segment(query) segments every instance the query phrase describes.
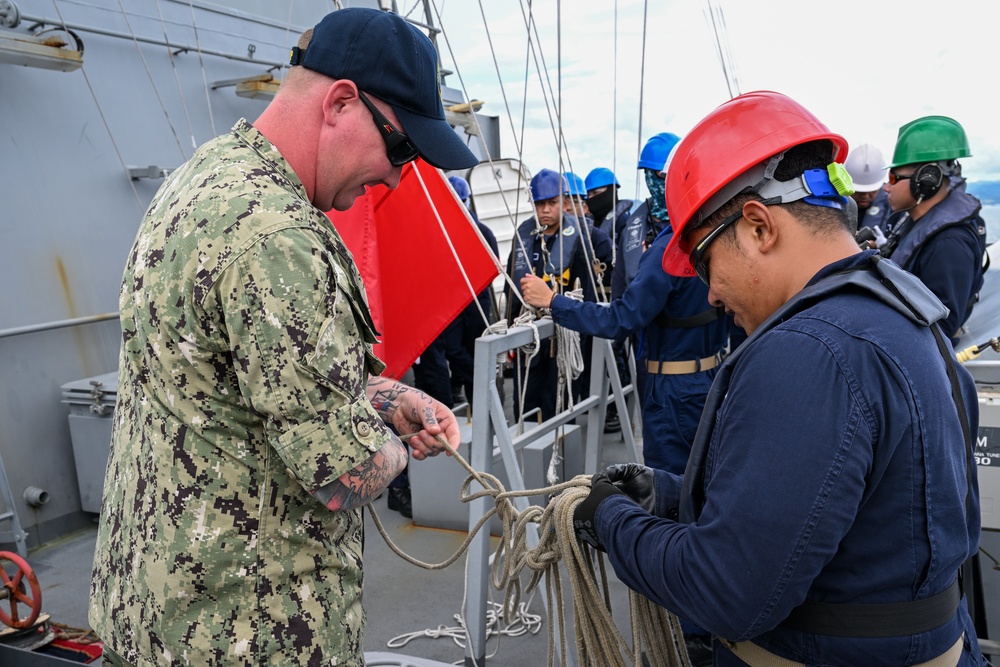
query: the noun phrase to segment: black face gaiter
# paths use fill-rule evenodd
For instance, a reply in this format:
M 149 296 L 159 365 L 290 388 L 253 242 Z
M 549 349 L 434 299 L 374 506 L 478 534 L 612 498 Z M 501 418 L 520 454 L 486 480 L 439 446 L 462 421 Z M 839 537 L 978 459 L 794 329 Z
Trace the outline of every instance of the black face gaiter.
M 608 187 L 605 191 L 591 197 L 587 197 L 587 203 L 595 221 L 602 221 L 612 209 L 614 201 L 615 190 L 613 185 Z

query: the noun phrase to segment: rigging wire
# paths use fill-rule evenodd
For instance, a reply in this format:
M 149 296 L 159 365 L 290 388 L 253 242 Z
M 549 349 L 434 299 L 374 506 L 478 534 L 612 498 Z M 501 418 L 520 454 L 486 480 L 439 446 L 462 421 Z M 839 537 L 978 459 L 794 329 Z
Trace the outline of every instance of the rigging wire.
M 510 106 L 500 74 L 499 66 L 493 46 L 481 0 L 479 0 L 479 6 L 491 52 L 495 69 L 497 74 L 508 120 L 511 125 L 511 130 L 517 148 L 518 162 L 521 166 L 522 145 L 518 138 L 523 135 L 523 125 L 520 136 L 513 124 L 513 115 L 510 111 Z M 466 99 L 472 99 L 466 86 L 459 66 L 446 31 L 444 30 L 441 15 L 436 2 L 431 2 L 439 23 L 442 27 L 441 33 L 455 68 L 455 73 L 458 77 L 461 89 Z M 494 162 L 494 157 L 486 150 L 486 159 L 490 163 L 492 172 L 500 194 L 504 194 Z M 511 211 L 507 197 L 503 195 L 502 200 L 508 215 L 514 225 L 516 225 L 516 213 Z M 519 169 L 516 191 L 520 192 L 527 185 L 522 183 L 521 178 L 524 172 Z M 477 116 L 473 113 L 471 116 L 480 137 L 484 135 Z M 511 288 L 515 287 L 508 277 L 507 281 Z M 506 271 L 501 271 L 501 275 L 506 275 Z M 515 212 L 517 207 L 515 203 Z
M 489 321 L 487 316 L 483 310 L 479 300 L 475 298 L 477 294 L 466 272 L 462 262 L 445 226 L 435 203 L 428 190 L 427 186 L 419 169 L 411 166 L 411 170 L 416 176 L 420 184 L 422 190 L 430 206 L 438 225 L 441 230 L 457 266 L 468 290 L 473 296 L 472 303 L 474 303 L 482 318 L 488 325 Z M 490 256 L 492 253 L 487 246 Z M 480 242 L 484 241 L 480 235 Z
M 522 132 L 518 134 L 513 123 L 513 118 L 501 75 L 495 51 L 481 0 L 479 0 L 480 13 L 482 17 L 494 65 L 498 78 L 506 112 L 517 149 L 518 159 L 518 177 L 515 192 L 523 193 L 528 184 L 522 182 L 523 171 L 522 152 L 523 143 L 518 139 L 523 137 L 524 118 L 526 114 L 522 112 Z M 514 212 L 511 211 L 510 204 L 499 179 L 499 171 L 494 164 L 494 157 L 486 150 L 486 158 L 490 165 L 493 176 L 508 216 L 516 230 L 517 225 L 516 212 L 519 207 L 515 201 Z M 443 28 L 443 23 L 436 2 L 431 2 L 439 23 L 442 27 L 441 33 L 455 68 L 455 73 L 459 79 L 460 86 L 466 99 L 471 99 L 446 31 Z M 505 268 L 499 272 L 508 287 L 508 293 L 520 300 L 524 309 L 528 308 Z M 472 119 L 480 136 L 484 136 L 477 115 L 472 114 Z M 514 234 L 515 243 L 519 242 L 518 235 Z M 519 245 L 524 250 L 523 243 Z M 527 97 L 525 94 L 525 105 Z
M 563 144 L 564 138 L 562 131 L 562 112 L 563 108 L 562 103 L 562 18 L 561 9 L 562 5 L 561 0 L 557 0 L 556 6 L 557 12 L 556 28 L 557 44 L 557 68 L 556 72 L 557 76 L 557 96 L 555 101 L 556 117 L 559 122 L 559 130 L 556 140 L 556 144 L 560 174 L 565 172 L 564 164 L 563 160 L 564 156 Z M 560 195 L 560 209 L 562 209 L 562 198 Z
M 612 174 L 617 170 L 617 111 L 618 105 L 617 84 L 618 22 L 618 0 L 615 0 L 614 32 L 612 41 L 613 47 L 612 61 L 614 82 L 612 98 L 612 127 L 611 131 L 612 139 Z M 612 267 L 615 263 L 617 248 L 616 227 L 618 203 L 617 188 L 613 187 L 614 182 L 607 187 L 612 188 L 612 209 L 607 215 L 612 215 L 610 227 L 612 242 Z M 641 86 L 640 89 L 640 113 L 642 108 L 641 99 Z
M 521 134 L 514 133 L 518 149 L 518 162 L 522 164 L 523 140 L 527 114 L 528 76 L 532 59 L 538 72 L 542 93 L 558 152 L 560 172 L 565 171 L 563 157 L 569 161 L 569 154 L 564 142 L 565 136 L 562 130 L 561 111 L 561 0 L 557 5 L 557 86 L 554 90 L 545 63 L 545 59 L 541 47 L 541 40 L 529 0 L 527 14 L 521 2 L 522 18 L 525 23 L 527 35 L 521 121 Z M 606 301 L 607 297 L 603 289 L 598 289 L 597 280 L 594 274 L 592 258 L 596 257 L 590 229 L 583 219 L 579 225 L 583 253 L 588 260 L 585 280 L 588 280 L 599 300 Z M 567 346 L 567 353 L 558 357 L 560 371 L 563 375 L 572 374 L 574 370 L 566 370 L 572 367 L 575 359 L 579 356 L 579 344 L 577 338 L 576 355 L 572 353 L 573 347 L 564 335 L 561 348 Z M 535 312 L 527 306 L 519 290 L 506 270 L 500 270 L 509 286 L 508 293 L 510 300 L 516 297 L 521 303 L 523 313 Z M 511 216 L 511 222 L 514 229 L 512 255 L 520 252 L 527 260 L 529 256 L 523 240 L 517 232 L 519 226 L 518 221 Z M 471 99 L 467 91 L 449 42 L 446 31 L 442 29 L 446 45 L 452 57 L 466 99 Z M 480 11 L 483 18 L 495 66 L 499 77 L 499 69 L 482 5 L 480 0 Z M 569 400 L 572 405 L 572 394 L 571 383 L 557 387 L 558 395 L 556 402 L 560 401 L 564 389 L 569 396 Z M 541 229 L 536 220 L 536 234 L 539 234 L 544 256 L 548 256 L 546 238 L 540 235 Z M 523 390 L 526 386 L 522 386 L 518 423 L 523 425 L 524 413 L 524 403 Z M 505 320 L 509 321 L 512 313 L 511 301 L 508 301 Z M 443 26 L 443 21 L 436 3 L 434 7 L 439 25 Z M 508 117 L 512 118 L 508 101 L 504 94 L 504 102 Z M 566 241 L 561 234 L 553 240 L 557 243 L 565 243 Z M 521 362 L 519 357 L 514 361 L 520 372 Z M 556 278 L 557 290 L 562 293 L 562 287 Z M 520 185 L 521 171 L 518 172 L 518 185 Z M 520 387 L 520 373 L 517 373 Z M 464 270 L 459 263 L 465 279 Z M 553 116 L 553 107 L 555 111 L 555 120 Z M 492 156 L 488 157 L 492 165 Z M 530 267 L 533 262 L 526 262 Z M 506 196 L 503 197 L 506 207 Z M 487 331 L 490 326 L 487 320 Z M 527 384 L 526 377 L 523 385 Z M 559 194 L 562 200 L 563 193 Z M 511 266 L 516 263 L 512 261 Z M 560 211 L 562 206 L 560 201 Z
M 191 142 L 192 151 L 197 150 L 197 143 L 194 133 L 193 126 L 181 84 L 177 69 L 176 62 L 173 51 L 168 47 L 167 52 L 181 105 L 188 128 Z M 155 4 L 165 43 L 169 43 L 169 39 L 160 4 L 160 0 L 156 0 Z
M 731 99 L 739 95 L 739 87 L 732 55 L 725 32 L 725 25 L 721 6 L 716 7 L 713 0 L 706 0 L 708 7 L 708 17 L 715 39 L 716 49 L 726 82 L 728 92 Z M 720 31 L 720 22 L 722 25 Z
M 720 5 L 718 9 L 720 22 L 722 27 L 722 34 L 724 38 L 725 51 L 730 65 L 730 70 L 736 95 L 741 94 L 740 84 L 736 62 L 731 49 L 731 43 L 728 38 L 728 31 L 722 6 Z
M 441 222 L 439 216 L 438 221 L 440 226 L 451 249 L 453 255 L 469 290 L 473 293 L 473 297 L 475 297 L 474 291 L 464 268 L 458 258 L 454 248 L 451 244 L 451 239 Z M 525 312 L 529 312 L 528 308 L 516 287 L 507 272 L 499 264 L 499 258 L 496 258 L 497 266 L 501 274 L 511 287 L 508 294 L 517 295 L 524 307 Z M 486 326 L 486 330 L 489 331 L 491 326 L 487 317 L 480 307 L 477 299 L 473 298 L 476 303 L 476 307 L 480 309 L 480 313 Z M 526 58 L 525 67 L 525 85 L 524 104 L 527 105 L 527 71 L 530 63 L 530 59 Z M 523 242 L 519 235 L 515 233 L 514 235 L 517 240 L 518 245 L 520 245 L 520 251 L 525 253 L 527 257 Z M 438 24 L 443 26 L 443 21 L 436 4 L 434 8 L 438 20 Z M 445 43 L 451 53 L 451 46 L 448 40 L 446 31 L 442 30 L 445 39 Z M 424 189 L 425 194 L 430 202 L 430 198 L 422 178 L 421 179 L 421 185 Z M 523 408 L 524 402 L 522 397 L 520 404 L 522 407 L 519 423 L 523 421 Z M 523 124 L 527 114 L 522 112 L 522 137 L 523 135 Z M 438 215 L 435 204 L 431 202 L 432 209 L 434 210 L 436 216 Z M 517 221 L 511 216 L 513 225 L 517 228 Z M 464 90 L 464 81 L 461 80 L 461 75 L 459 72 L 459 79 Z M 592 272 L 588 271 L 592 283 L 594 279 Z M 520 184 L 521 173 L 519 169 L 518 174 L 518 183 Z M 557 241 L 562 242 L 565 241 L 560 234 Z M 466 91 L 464 91 L 467 99 L 471 99 Z M 545 249 L 545 242 L 543 237 L 543 253 Z M 515 247 L 513 252 L 518 252 L 518 248 Z M 531 40 L 531 35 L 529 31 L 529 44 Z M 492 158 L 488 155 L 487 158 L 492 162 Z M 485 243 L 481 236 L 480 241 Z M 591 245 L 591 254 L 593 254 L 593 250 Z M 475 120 L 478 127 L 478 119 Z M 506 199 L 504 196 L 505 206 L 506 204 Z M 495 61 L 495 52 L 494 54 L 494 63 Z M 581 225 L 583 228 L 587 225 Z M 479 8 L 482 9 L 482 4 Z M 451 55 L 454 59 L 454 54 Z M 420 176 L 418 171 L 418 178 Z M 501 187 L 501 194 L 503 193 Z M 509 214 L 509 206 L 508 211 Z M 595 290 L 596 293 L 596 285 Z
M 408 10 L 400 15 L 404 18 L 409 18 L 416 9 L 421 3 L 421 0 L 414 0 L 414 1 L 409 10 Z
M 106 115 L 99 101 L 90 78 L 87 72 L 86 64 L 82 64 L 80 69 L 102 122 L 108 134 L 109 139 L 122 167 L 123 173 L 128 181 L 140 210 L 144 209 L 145 207 L 136 187 L 135 183 L 128 175 L 128 167 L 125 161 L 120 148 L 117 143 Z M 57 4 L 56 0 L 52 0 L 53 6 L 63 30 L 69 31 L 64 18 Z
M 186 161 L 187 158 L 178 135 L 156 84 L 130 21 L 127 13 L 122 3 L 122 0 L 118 0 L 118 4 L 127 27 L 135 45 L 141 61 L 151 84 L 155 96 L 159 104 L 181 155 L 182 161 Z M 169 47 L 166 47 L 169 52 Z
M 543 96 L 556 143 L 559 150 L 560 162 L 560 168 L 563 164 L 562 159 L 564 155 L 569 159 L 569 154 L 565 148 L 560 111 L 561 111 L 561 1 L 559 5 L 558 14 L 559 18 L 557 38 L 558 50 L 557 54 L 558 66 L 557 89 L 553 91 L 552 83 L 549 77 L 541 47 L 541 41 L 529 0 L 527 14 L 523 2 L 521 3 L 522 17 L 525 23 L 528 41 L 526 50 L 521 123 L 521 133 L 519 134 L 514 130 L 510 105 L 505 93 L 504 98 L 505 109 L 512 124 L 512 128 L 518 149 L 518 162 L 522 165 L 524 128 L 526 123 L 527 91 L 528 74 L 532 58 L 538 72 Z M 446 46 L 452 58 L 464 94 L 467 99 L 471 99 L 465 85 L 457 60 L 454 56 L 447 33 L 443 28 L 443 22 L 437 3 L 432 3 L 439 24 L 442 28 L 441 33 L 444 37 Z M 513 236 L 514 246 L 512 253 L 522 252 L 527 259 L 528 254 L 520 235 L 516 233 L 519 224 L 511 213 L 501 186 L 500 191 L 515 231 Z M 524 312 L 531 312 L 513 281 L 505 269 L 500 271 L 509 287 L 508 292 L 512 300 L 515 296 L 521 301 Z M 594 248 L 588 225 L 582 221 L 580 225 L 584 244 L 583 248 L 585 256 L 595 257 Z M 479 5 L 481 15 L 483 19 L 495 68 L 503 90 L 502 80 L 497 60 L 483 6 L 480 0 Z M 599 299 L 606 300 L 607 296 L 602 290 L 598 290 L 597 281 L 589 262 L 586 278 L 590 283 Z M 459 267 L 471 291 L 471 285 L 465 275 L 464 270 L 459 262 Z M 518 184 L 520 187 L 522 171 L 518 169 Z M 505 320 L 509 320 L 511 311 L 508 301 L 508 311 Z M 561 234 L 556 241 L 565 242 Z M 473 117 L 478 129 L 478 120 L 473 113 Z M 487 158 L 492 165 L 492 156 L 487 154 Z M 555 106 L 555 121 L 553 117 L 552 106 Z M 521 418 L 523 419 L 523 399 L 520 404 L 522 408 Z M 543 253 L 545 250 L 545 241 L 543 237 Z M 488 330 L 490 325 L 484 316 Z M 555 98 L 551 106 L 550 98 Z M 537 50 L 534 42 L 538 43 Z M 498 172 L 494 171 L 495 177 Z M 499 177 L 497 181 L 499 187 Z
M 528 4 L 530 21 L 524 15 L 524 4 L 522 0 L 521 4 L 522 12 L 529 35 L 529 45 L 532 44 L 530 37 L 534 29 L 535 40 L 538 44 L 537 51 L 533 45 L 530 50 L 541 85 L 542 95 L 546 105 L 546 110 L 557 147 L 565 145 L 561 117 L 557 109 L 554 118 L 553 111 L 555 95 L 545 59 L 544 54 L 541 49 L 541 39 L 537 29 L 537 23 L 533 19 L 531 12 L 531 3 Z M 594 256 L 593 244 L 589 227 L 585 224 L 581 224 L 581 234 L 590 251 L 590 255 Z M 599 300 L 605 301 L 607 297 L 599 290 L 592 270 L 589 270 L 586 276 Z M 572 170 L 572 161 L 568 159 L 568 150 L 567 158 Z M 527 72 L 524 78 L 527 84 Z M 550 95 L 553 101 L 550 106 Z
M 285 33 L 285 44 L 292 44 L 293 42 L 291 35 L 291 29 L 293 10 L 294 2 L 293 0 L 289 0 L 288 5 L 288 12 L 286 20 Z
M 643 143 L 643 118 L 644 96 L 644 82 L 646 59 L 647 26 L 648 20 L 648 0 L 644 0 L 644 6 L 640 64 L 640 83 L 639 108 L 636 157 L 641 155 Z M 639 179 L 635 178 L 635 200 L 639 200 Z
M 214 114 L 211 102 L 210 86 L 207 79 L 207 75 L 200 40 L 193 4 L 193 0 L 187 0 L 191 15 L 191 24 L 194 34 L 199 63 L 202 76 L 208 113 L 212 132 L 212 136 L 217 136 L 217 132 L 214 119 Z

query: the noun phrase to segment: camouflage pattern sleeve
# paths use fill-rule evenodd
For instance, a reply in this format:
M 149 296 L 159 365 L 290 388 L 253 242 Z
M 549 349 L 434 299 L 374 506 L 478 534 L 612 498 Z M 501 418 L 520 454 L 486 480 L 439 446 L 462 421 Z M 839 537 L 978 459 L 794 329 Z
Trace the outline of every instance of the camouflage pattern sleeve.
M 392 436 L 366 397 L 366 342 L 375 338 L 356 311 L 365 306 L 355 303 L 355 286 L 326 239 L 319 238 L 311 229 L 284 229 L 281 234 L 267 235 L 241 255 L 220 278 L 215 290 L 226 319 L 230 347 L 244 400 L 265 419 L 266 436 L 293 476 L 308 492 L 327 485 L 373 456 Z

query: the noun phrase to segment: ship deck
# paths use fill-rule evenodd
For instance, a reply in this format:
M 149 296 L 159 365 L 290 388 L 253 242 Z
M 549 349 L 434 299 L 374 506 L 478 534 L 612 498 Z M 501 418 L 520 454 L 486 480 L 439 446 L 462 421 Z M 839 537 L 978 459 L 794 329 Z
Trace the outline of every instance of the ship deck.
M 375 526 L 371 511 L 366 511 L 364 606 L 367 614 L 364 648 L 370 665 L 396 665 L 417 667 L 465 663 L 464 639 L 459 619 L 463 616 L 466 591 L 466 556 L 443 570 L 425 570 L 402 559 L 389 548 Z M 97 530 L 96 519 L 93 526 L 33 550 L 27 557 L 42 586 L 42 610 L 54 621 L 75 628 L 88 628 L 87 609 L 90 575 Z M 549 619 L 544 606 L 545 592 L 542 587 L 526 600 L 530 627 L 518 624 L 507 632 L 489 636 L 485 653 L 489 664 L 543 665 L 547 657 Z M 465 531 L 420 525 L 387 508 L 386 494 L 372 504 L 392 541 L 404 551 L 424 563 L 440 563 L 456 552 L 468 535 Z M 623 632 L 628 637 L 628 589 L 615 578 L 610 568 L 612 608 Z M 602 439 L 602 464 L 626 461 L 627 452 L 621 433 L 607 434 Z M 464 479 L 465 473 L 456 461 L 439 457 L 434 464 L 455 467 L 454 475 Z M 570 637 L 571 654 L 575 656 L 571 610 L 567 608 L 567 627 Z M 563 579 L 566 608 L 572 605 L 571 590 L 564 570 Z M 488 586 L 492 602 L 503 603 L 503 593 Z M 456 495 L 451 513 L 466 511 Z M 40 667 L 49 663 L 25 662 L 23 667 Z M 492 536 L 491 553 L 499 538 Z M 420 508 L 415 507 L 415 516 L 420 520 Z

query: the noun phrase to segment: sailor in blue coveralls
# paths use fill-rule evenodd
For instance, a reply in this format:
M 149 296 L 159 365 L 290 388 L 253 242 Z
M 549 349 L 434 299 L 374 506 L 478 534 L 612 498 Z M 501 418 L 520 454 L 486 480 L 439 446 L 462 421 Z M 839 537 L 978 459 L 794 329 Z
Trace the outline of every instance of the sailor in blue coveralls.
M 894 212 L 906 212 L 886 234 L 887 240 L 879 252 L 919 278 L 950 310 L 941 325 L 954 344 L 978 299 L 986 267 L 986 226 L 980 214 L 981 205 L 978 199 L 966 192 L 958 158 L 971 155 L 965 131 L 957 121 L 943 116 L 927 116 L 913 121 L 900 128 L 889 173 L 888 200 Z
M 584 182 L 587 193 L 587 203 L 588 209 L 593 218 L 594 225 L 604 232 L 616 243 L 618 237 L 621 233 L 629 213 L 633 206 L 633 201 L 629 199 L 618 199 L 618 192 L 620 185 L 613 171 L 605 167 L 598 167 L 590 171 L 587 175 Z
M 652 195 L 629 219 L 622 237 L 625 241 L 618 262 L 623 279 L 627 268 L 632 275 L 627 288 L 607 306 L 580 302 L 554 293 L 542 280 L 535 276 L 521 277 L 522 295 L 531 306 L 550 309 L 554 321 L 561 326 L 589 335 L 610 339 L 620 338 L 641 330 L 644 353 L 636 356 L 649 372 L 642 391 L 643 457 L 645 465 L 679 474 L 683 473 L 708 391 L 727 343 L 729 325 L 724 313 L 708 304 L 708 288 L 696 278 L 680 278 L 668 275 L 659 262 L 672 234 L 664 208 L 662 178 L 656 180 L 677 137 L 668 143 L 658 136 L 651 138 L 642 152 L 649 160 L 638 164 L 653 177 Z M 650 153 L 659 153 L 662 159 L 655 160 Z M 640 165 L 658 163 L 655 169 Z
M 508 273 L 516 286 L 521 277 L 529 273 L 541 277 L 553 289 L 559 292 L 575 289 L 578 282 L 585 301 L 595 301 L 597 280 L 593 273 L 594 249 L 610 242 L 599 229 L 592 229 L 568 212 L 569 202 L 565 195 L 569 190 L 568 182 L 560 173 L 543 168 L 530 180 L 530 191 L 537 215 L 519 224 L 508 264 Z M 557 355 L 552 351 L 553 338 L 542 340 L 539 350 L 531 359 L 527 374 L 523 412 L 539 408 L 543 419 L 554 417 L 557 400 L 558 376 Z M 507 307 L 506 318 L 509 323 L 521 313 L 521 301 L 511 293 L 508 286 L 505 290 Z M 519 388 L 515 392 L 515 411 L 521 413 Z
M 698 274 L 709 286 L 709 300 L 733 313 L 750 337 L 726 359 L 714 382 L 684 476 L 630 464 L 616 465 L 593 477 L 591 493 L 574 508 L 574 526 L 579 538 L 606 551 L 616 573 L 628 586 L 715 634 L 715 665 L 985 665 L 957 575 L 977 549 L 981 527 L 972 442 L 978 428 L 978 403 L 973 378 L 958 364 L 940 323 L 947 309 L 917 278 L 872 251 L 857 248 L 845 196 L 850 193 L 850 179 L 835 160 L 847 154 L 846 141 L 787 96 L 764 90 L 735 97 L 704 118 L 679 145 L 667 171 L 666 198 L 675 233 L 662 259 L 665 270 L 676 275 Z

